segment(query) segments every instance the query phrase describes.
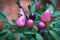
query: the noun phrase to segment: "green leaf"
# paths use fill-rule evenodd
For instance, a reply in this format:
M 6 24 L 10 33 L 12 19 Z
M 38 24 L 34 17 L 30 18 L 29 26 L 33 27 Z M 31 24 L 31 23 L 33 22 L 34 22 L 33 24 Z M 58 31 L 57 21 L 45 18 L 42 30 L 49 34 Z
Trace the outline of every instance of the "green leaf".
M 35 33 L 37 32 L 36 29 L 33 28 L 28 31 Z
M 7 32 L 7 33 L 0 35 L 0 40 L 2 40 L 6 38 L 7 38 L 7 36 L 12 32 Z
M 50 9 L 51 15 L 54 11 L 54 8 L 51 4 L 48 8 L 49 11 Z
M 39 11 L 38 10 L 39 14 L 40 14 L 46 10 L 46 8 L 45 7 L 41 7 Z
M 54 27 L 59 28 L 60 28 L 60 21 L 55 24 L 54 23 Z
M 12 26 L 8 23 L 4 23 L 6 24 L 6 28 L 0 31 L 0 35 L 1 34 L 8 32 L 8 31 L 11 27 Z
M 56 40 L 60 40 L 60 38 L 54 31 L 50 30 L 49 31 L 49 32 L 54 39 Z
M 6 16 L 10 15 L 10 13 L 5 11 L 1 11 L 2 14 Z
M 35 15 L 39 17 L 40 17 L 41 14 L 39 12 L 35 12 Z
M 33 4 L 31 7 L 30 11 L 32 12 L 30 13 L 35 13 L 36 9 L 35 10 L 36 4 Z
M 31 40 L 36 40 L 33 38 L 31 38 Z
M 40 34 L 36 33 L 36 40 L 45 40 L 43 38 Z
M 48 39 L 49 40 L 54 40 L 52 36 L 50 34 L 46 34 L 46 35 Z
M 11 29 L 12 25 L 11 27 L 11 24 L 7 23 L 4 24 L 6 24 L 6 28 L 4 28 L 8 30 Z
M 16 40 L 20 40 L 20 33 L 14 33 L 16 34 L 18 38 L 16 38 Z
M 36 23 L 36 24 L 41 20 L 35 20 L 34 23 Z
M 8 23 L 8 21 L 6 17 L 5 18 L 5 14 L 4 16 L 0 11 L 0 19 L 4 20 L 3 21 Z
M 7 40 L 13 40 L 15 35 L 14 33 L 10 33 L 8 37 L 7 36 Z
M 34 22 L 34 26 L 38 26 L 36 24 L 41 21 L 36 17 L 37 18 Z
M 21 34 L 19 34 L 21 38 L 22 36 L 22 38 L 26 36 L 22 34 L 24 33 L 20 33 Z
M 52 29 L 52 30 L 57 31 L 59 32 L 60 30 L 60 28 L 55 28 L 57 27 L 53 28 Z
M 60 15 L 60 10 L 56 10 L 52 16 L 56 17 Z
M 1 31 L 0 30 L 0 34 L 1 34 L 5 33 L 9 30 L 5 29 Z
M 60 21 L 57 20 L 49 22 L 50 26 L 51 25 L 55 24 Z
M 18 33 L 20 32 L 14 34 L 19 38 L 16 38 L 16 40 L 24 40 L 26 39 L 23 39 L 27 37 L 22 33 Z
M 22 32 L 25 34 L 36 34 L 33 32 Z
M 55 8 L 57 4 L 57 0 L 50 0 L 54 7 L 55 5 Z

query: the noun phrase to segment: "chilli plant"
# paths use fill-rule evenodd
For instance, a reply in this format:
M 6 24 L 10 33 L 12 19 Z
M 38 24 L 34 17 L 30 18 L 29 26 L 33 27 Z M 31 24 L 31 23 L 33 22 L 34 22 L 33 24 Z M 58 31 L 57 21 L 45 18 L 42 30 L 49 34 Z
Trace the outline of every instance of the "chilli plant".
M 0 12 L 0 40 L 60 40 L 60 29 L 59 24 L 60 26 L 60 20 L 59 16 L 60 14 L 60 10 L 54 8 L 53 5 L 47 3 L 47 6 L 44 6 L 40 4 L 42 3 L 36 0 L 29 0 L 31 1 L 31 5 L 28 5 L 28 11 L 24 11 L 24 10 L 20 5 L 19 0 L 16 1 L 18 2 L 15 2 L 19 5 L 18 6 L 20 9 L 17 15 L 18 15 L 18 17 L 15 21 L 15 19 L 12 19 L 12 21 L 14 24 L 14 25 L 9 23 L 8 20 L 4 14 L 3 13 L 5 12 Z

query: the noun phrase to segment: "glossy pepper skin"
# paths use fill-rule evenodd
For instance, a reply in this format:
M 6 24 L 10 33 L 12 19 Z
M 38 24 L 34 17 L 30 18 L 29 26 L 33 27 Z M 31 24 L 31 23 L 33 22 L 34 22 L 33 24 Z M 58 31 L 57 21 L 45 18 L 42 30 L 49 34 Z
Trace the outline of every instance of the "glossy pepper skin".
M 40 19 L 44 22 L 49 22 L 51 19 L 51 14 L 50 10 L 45 10 L 47 11 L 44 11 L 40 17 Z
M 35 14 L 33 13 L 29 15 L 29 18 L 33 20 L 35 20 Z
M 32 28 L 34 24 L 34 21 L 30 19 L 30 20 L 27 21 L 27 26 L 30 28 Z
M 17 26 L 22 27 L 24 27 L 25 26 L 26 20 L 25 16 L 20 16 L 22 17 L 19 17 L 16 21 Z
M 38 22 L 37 27 L 40 29 L 44 29 L 45 28 L 45 24 L 42 22 Z
M 40 3 L 38 2 L 36 2 L 36 10 L 37 12 L 40 8 Z
M 16 21 L 16 25 L 20 27 L 24 27 L 26 23 L 26 16 L 22 7 L 21 9 L 20 7 L 19 12 L 19 13 L 21 16 L 20 15 Z

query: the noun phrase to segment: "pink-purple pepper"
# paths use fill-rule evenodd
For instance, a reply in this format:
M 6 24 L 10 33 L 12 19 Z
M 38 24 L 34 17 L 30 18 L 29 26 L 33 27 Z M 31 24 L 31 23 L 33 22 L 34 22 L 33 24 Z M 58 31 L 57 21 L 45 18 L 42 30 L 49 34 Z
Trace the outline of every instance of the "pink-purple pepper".
M 37 12 L 40 8 L 40 3 L 38 2 L 36 2 L 36 10 Z
M 47 11 L 44 11 L 40 17 L 40 19 L 44 22 L 49 22 L 51 19 L 51 14 L 50 10 L 45 10 Z
M 34 24 L 34 21 L 30 19 L 30 20 L 27 21 L 27 26 L 30 28 L 32 28 Z
M 25 26 L 26 20 L 25 16 L 20 16 L 22 17 L 19 17 L 16 21 L 17 26 L 24 27 Z
M 26 22 L 26 17 L 24 12 L 22 8 L 21 8 L 19 12 L 19 14 L 23 15 L 19 17 L 16 21 L 17 26 L 24 27 Z
M 40 29 L 44 29 L 45 27 L 45 26 L 44 22 L 38 22 L 37 27 Z

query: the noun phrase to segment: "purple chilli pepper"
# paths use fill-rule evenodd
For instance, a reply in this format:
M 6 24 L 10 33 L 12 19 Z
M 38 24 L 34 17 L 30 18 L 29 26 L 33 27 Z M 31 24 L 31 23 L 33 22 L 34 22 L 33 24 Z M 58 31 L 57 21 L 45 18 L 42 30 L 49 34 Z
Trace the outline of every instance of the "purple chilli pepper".
M 43 22 L 49 22 L 51 19 L 51 14 L 50 10 L 45 10 L 47 11 L 44 11 L 40 17 Z
M 24 16 L 19 17 L 16 21 L 16 25 L 20 27 L 24 27 L 26 22 L 26 17 Z
M 29 16 L 30 19 L 35 20 L 35 14 L 33 13 L 32 12 Z
M 30 20 L 27 21 L 27 26 L 30 28 L 32 28 L 34 24 L 34 21 L 30 19 Z
M 37 27 L 40 29 L 44 29 L 45 27 L 45 26 L 44 22 L 38 22 Z
M 40 8 L 40 3 L 38 2 L 36 2 L 36 10 L 37 12 Z

